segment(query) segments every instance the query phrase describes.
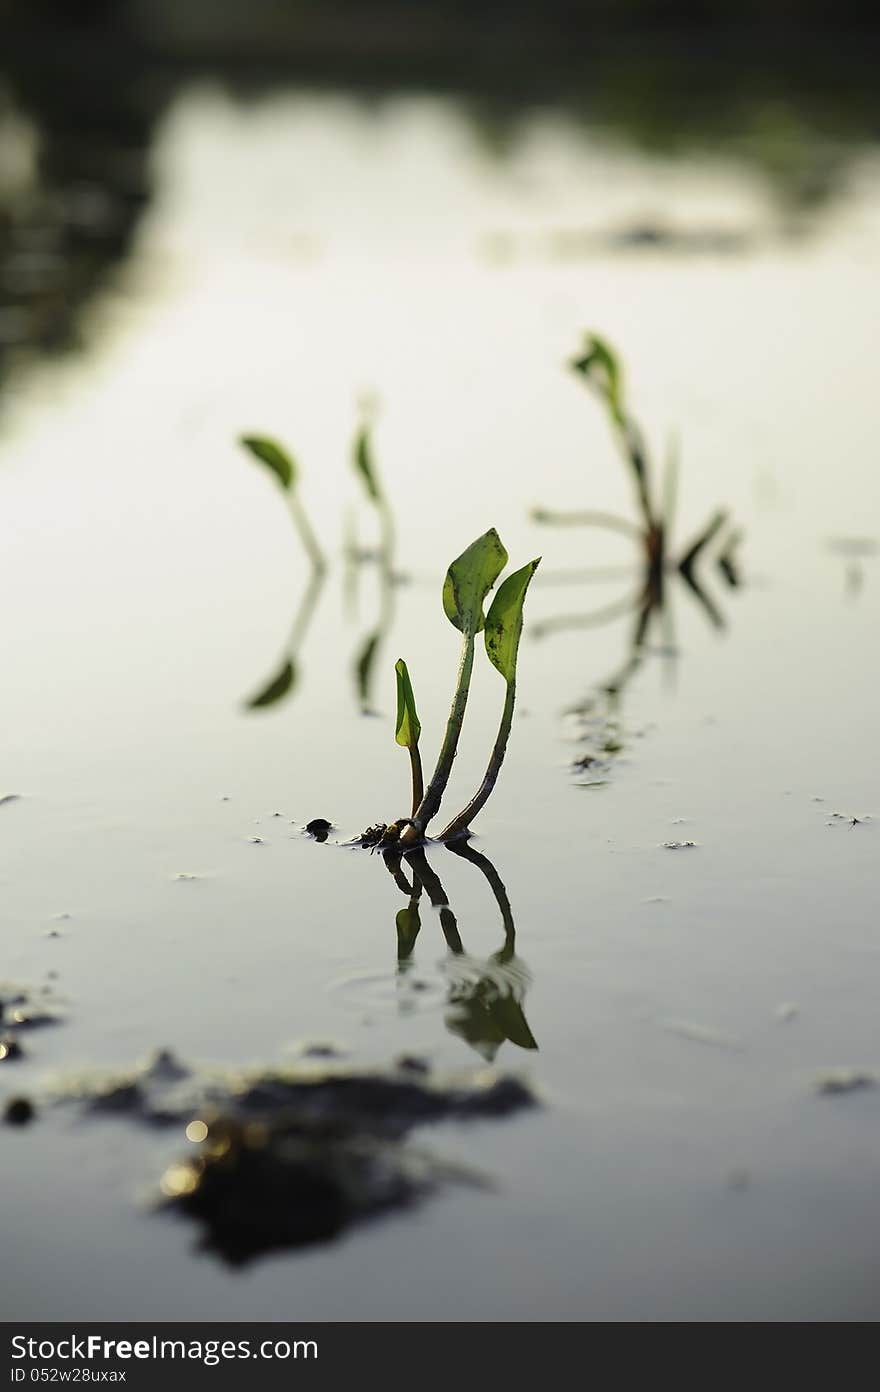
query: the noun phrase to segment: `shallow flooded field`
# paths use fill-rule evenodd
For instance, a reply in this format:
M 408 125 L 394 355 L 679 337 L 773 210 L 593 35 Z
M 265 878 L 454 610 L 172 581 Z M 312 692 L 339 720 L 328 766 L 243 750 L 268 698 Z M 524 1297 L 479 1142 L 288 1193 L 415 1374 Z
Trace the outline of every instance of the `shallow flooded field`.
M 215 86 L 192 85 L 168 109 L 150 154 L 153 189 L 126 259 L 90 303 L 78 354 L 16 361 L 0 398 L 0 572 L 4 718 L 0 727 L 0 884 L 3 936 L 0 1102 L 27 1097 L 35 1119 L 3 1128 L 3 1317 L 383 1320 L 876 1319 L 880 1052 L 877 1039 L 880 678 L 876 364 L 880 163 L 870 148 L 853 157 L 841 197 L 800 220 L 750 168 L 731 161 L 653 159 L 553 114 L 531 114 L 503 153 L 451 101 L 403 97 L 365 110 L 347 97 L 298 93 L 237 104 Z M 189 1151 L 184 1106 L 161 1127 L 132 1108 L 90 1108 L 96 1077 L 131 1072 L 162 1049 L 193 1070 L 217 1069 L 227 1101 L 241 1070 L 351 1073 L 481 1091 L 513 1076 L 537 1102 L 498 1116 L 456 1104 L 381 1134 L 433 1180 L 413 1202 L 301 1250 L 275 1249 L 235 1266 L 205 1247 L 197 1218 L 155 1209 Z M 405 656 L 418 694 L 424 758 L 432 762 L 453 688 L 459 643 L 440 605 L 448 562 L 492 525 L 517 565 L 543 555 L 526 607 L 517 711 L 507 763 L 465 855 L 431 846 L 417 904 L 379 856 L 340 843 L 409 811 L 407 753 L 394 744 L 394 660 Z M 597 398 L 568 366 L 593 330 L 621 354 L 631 407 L 659 461 L 678 443 L 677 548 L 686 549 L 720 508 L 729 521 L 684 578 L 673 568 L 646 615 L 639 546 L 605 529 L 541 524 L 532 510 L 597 510 L 635 518 L 632 490 Z M 297 456 L 302 503 L 329 564 L 314 577 L 274 481 L 235 442 L 244 431 L 275 435 Z M 497 673 L 479 664 L 448 805 L 466 800 L 482 775 L 504 693 Z M 351 442 L 365 409 L 393 522 L 392 550 L 376 560 L 381 526 L 351 462 Z M 304 830 L 316 818 L 333 823 L 323 844 Z

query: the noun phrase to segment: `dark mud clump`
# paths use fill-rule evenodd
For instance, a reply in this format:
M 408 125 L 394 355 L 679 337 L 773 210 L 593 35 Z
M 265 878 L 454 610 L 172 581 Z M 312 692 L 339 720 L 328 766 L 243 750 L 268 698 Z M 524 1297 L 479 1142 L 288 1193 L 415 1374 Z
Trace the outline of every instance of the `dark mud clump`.
M 534 1104 L 534 1096 L 520 1080 L 485 1072 L 436 1078 L 427 1067 L 416 1070 L 404 1063 L 387 1070 L 360 1071 L 345 1067 L 302 1063 L 293 1068 L 235 1073 L 214 1073 L 191 1070 L 163 1052 L 144 1067 L 122 1076 L 66 1081 L 58 1099 L 78 1101 L 90 1115 L 115 1114 L 146 1124 L 181 1127 L 191 1149 L 167 1168 L 160 1182 L 161 1206 L 192 1217 L 202 1228 L 201 1246 L 232 1265 L 242 1265 L 272 1250 L 303 1247 L 332 1240 L 353 1224 L 414 1203 L 449 1181 L 479 1182 L 478 1177 L 408 1146 L 408 1133 L 417 1126 L 449 1119 L 502 1117 Z
M 30 1100 L 24 1097 L 17 1097 L 8 1100 L 4 1108 L 3 1117 L 6 1124 L 17 1126 L 24 1126 L 34 1118 L 35 1110 Z
M 310 835 L 318 842 L 326 842 L 333 827 L 332 823 L 322 818 L 315 818 L 307 823 L 305 830 Z

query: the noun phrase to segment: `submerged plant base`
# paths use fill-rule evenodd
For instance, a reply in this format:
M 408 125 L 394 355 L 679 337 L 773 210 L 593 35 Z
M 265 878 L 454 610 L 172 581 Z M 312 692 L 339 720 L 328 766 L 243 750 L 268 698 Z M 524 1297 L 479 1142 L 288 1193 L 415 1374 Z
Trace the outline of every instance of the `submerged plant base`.
M 332 1240 L 353 1224 L 415 1202 L 451 1180 L 481 1182 L 477 1176 L 407 1147 L 405 1138 L 414 1126 L 442 1120 L 505 1116 L 535 1103 L 524 1082 L 485 1071 L 435 1079 L 426 1063 L 404 1060 L 387 1070 L 360 1071 L 339 1065 L 303 1063 L 289 1069 L 211 1073 L 193 1070 L 163 1052 L 146 1065 L 125 1075 L 64 1080 L 55 1099 L 79 1102 L 90 1115 L 114 1114 L 142 1123 L 179 1128 L 188 1138 L 191 1152 L 168 1166 L 160 1181 L 159 1206 L 192 1217 L 202 1228 L 201 1246 L 231 1265 L 241 1265 L 273 1250 L 302 1247 Z

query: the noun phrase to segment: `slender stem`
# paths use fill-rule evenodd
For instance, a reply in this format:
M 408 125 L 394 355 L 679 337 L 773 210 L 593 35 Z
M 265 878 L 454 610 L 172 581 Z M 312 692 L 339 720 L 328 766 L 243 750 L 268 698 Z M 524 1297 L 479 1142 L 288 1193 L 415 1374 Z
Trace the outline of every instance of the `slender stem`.
M 415 817 L 424 795 L 423 773 L 420 752 L 417 744 L 409 746 L 412 780 L 412 816 Z
M 514 678 L 508 682 L 504 706 L 497 736 L 482 783 L 477 791 L 465 807 L 450 822 L 440 834 L 440 841 L 448 841 L 464 834 L 491 794 L 501 770 L 512 725 L 516 693 L 516 683 Z
M 465 712 L 474 659 L 475 639 L 472 634 L 464 634 L 457 683 L 443 741 L 433 776 L 413 817 L 414 826 L 407 827 L 400 838 L 403 845 L 414 844 L 424 833 L 427 826 L 438 810 L 450 776 L 457 749 Z
M 294 524 L 314 570 L 319 573 L 323 573 L 326 569 L 326 560 L 309 522 L 298 496 L 296 492 L 291 490 L 288 494 L 289 507 Z
M 532 519 L 539 524 L 557 526 L 593 526 L 617 531 L 635 540 L 641 540 L 643 533 L 640 527 L 626 519 L 602 511 L 586 510 L 561 512 L 536 507 L 532 512 Z

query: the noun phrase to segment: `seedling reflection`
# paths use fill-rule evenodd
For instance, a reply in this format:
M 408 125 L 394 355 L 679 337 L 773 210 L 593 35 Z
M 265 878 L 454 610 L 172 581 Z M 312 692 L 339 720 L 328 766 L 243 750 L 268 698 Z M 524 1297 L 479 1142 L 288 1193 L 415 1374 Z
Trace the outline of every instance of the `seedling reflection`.
M 525 1017 L 524 1002 L 530 981 L 528 970 L 516 954 L 514 917 L 506 889 L 492 861 L 462 840 L 449 845 L 448 850 L 477 867 L 487 880 L 501 915 L 504 937 L 502 947 L 485 960 L 468 956 L 444 886 L 422 847 L 401 856 L 397 851 L 384 854 L 385 865 L 409 903 L 396 914 L 398 974 L 402 980 L 413 967 L 416 943 L 422 928 L 420 906 L 423 892 L 436 912 L 449 951 L 448 970 L 450 976 L 445 1021 L 448 1030 L 461 1038 L 490 1062 L 506 1040 L 522 1049 L 537 1050 L 538 1046 Z

